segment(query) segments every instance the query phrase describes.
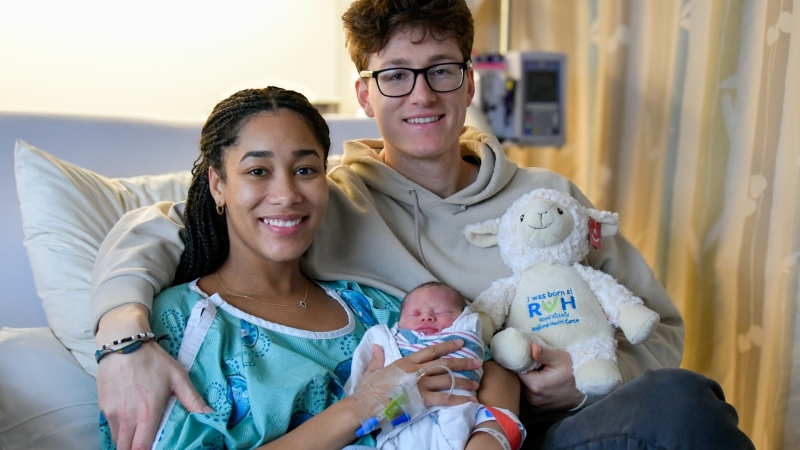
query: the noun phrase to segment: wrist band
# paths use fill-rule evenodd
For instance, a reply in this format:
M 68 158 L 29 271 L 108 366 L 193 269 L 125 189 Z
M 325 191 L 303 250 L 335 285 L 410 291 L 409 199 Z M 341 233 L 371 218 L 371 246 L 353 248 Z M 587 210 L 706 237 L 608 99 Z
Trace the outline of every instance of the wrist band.
M 470 434 L 472 435 L 476 433 L 480 433 L 481 432 L 490 434 L 498 440 L 504 450 L 512 450 L 511 445 L 505 435 L 491 428 L 477 428 Z
M 520 429 L 521 425 L 518 421 L 511 417 L 512 412 L 502 410 L 498 408 L 486 406 L 486 408 L 494 417 L 502 429 L 512 449 L 517 450 L 521 447 L 522 441 L 522 433 Z
M 169 339 L 168 335 L 163 335 L 157 338 L 154 333 L 141 333 L 136 335 L 114 341 L 110 344 L 104 345 L 95 352 L 96 362 L 99 363 L 101 359 L 111 353 L 124 354 L 129 354 L 139 349 L 144 344 L 151 341 L 160 341 L 164 339 Z M 117 348 L 117 346 L 126 342 L 126 345 Z
M 568 410 L 570 412 L 576 411 L 583 407 L 586 403 L 588 399 L 588 395 L 585 395 L 583 400 L 582 400 L 580 404 L 573 408 Z
M 475 421 L 474 426 L 476 426 L 487 421 L 496 421 L 496 420 L 484 405 L 480 405 L 475 415 Z
M 153 339 L 156 337 L 154 333 L 148 332 L 144 332 L 133 336 L 123 338 L 113 341 L 109 344 L 105 344 L 98 349 L 98 351 L 102 350 L 106 350 L 125 343 L 130 342 L 137 340 L 148 339 Z

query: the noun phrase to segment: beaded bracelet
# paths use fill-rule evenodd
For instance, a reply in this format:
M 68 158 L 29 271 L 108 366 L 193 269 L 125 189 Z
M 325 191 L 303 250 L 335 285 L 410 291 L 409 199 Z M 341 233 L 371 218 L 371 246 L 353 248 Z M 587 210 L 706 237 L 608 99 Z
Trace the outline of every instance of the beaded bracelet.
M 137 340 L 148 339 L 153 339 L 156 337 L 154 333 L 148 332 L 144 332 L 136 335 L 123 338 L 114 341 L 109 344 L 105 344 L 98 349 L 98 351 L 103 350 L 109 349 L 121 344 Z
M 96 362 L 99 363 L 101 359 L 111 353 L 124 354 L 132 353 L 142 347 L 142 345 L 151 341 L 160 341 L 164 339 L 169 339 L 168 335 L 163 335 L 157 338 L 154 333 L 141 333 L 133 336 L 116 340 L 109 344 L 104 345 L 95 352 Z M 127 343 L 121 347 L 115 347 L 118 345 L 122 344 Z

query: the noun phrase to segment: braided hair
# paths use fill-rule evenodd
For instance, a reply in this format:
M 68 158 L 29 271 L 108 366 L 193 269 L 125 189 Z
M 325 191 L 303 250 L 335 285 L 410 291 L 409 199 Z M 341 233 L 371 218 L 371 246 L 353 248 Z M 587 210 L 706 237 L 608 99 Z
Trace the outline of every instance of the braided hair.
M 181 235 L 185 246 L 173 284 L 182 284 L 211 273 L 218 269 L 228 257 L 230 245 L 225 214 L 221 215 L 216 212 L 216 203 L 210 191 L 208 172 L 211 166 L 225 182 L 224 159 L 227 149 L 237 144 L 241 130 L 249 119 L 260 113 L 267 112 L 290 111 L 302 118 L 309 126 L 316 140 L 324 150 L 324 157 L 327 161 L 330 144 L 329 127 L 319 112 L 301 93 L 272 86 L 263 89 L 248 89 L 237 92 L 216 105 L 202 129 L 200 144 L 200 154 L 194 164 L 184 215 L 185 228 Z M 278 134 L 282 130 L 273 130 Z

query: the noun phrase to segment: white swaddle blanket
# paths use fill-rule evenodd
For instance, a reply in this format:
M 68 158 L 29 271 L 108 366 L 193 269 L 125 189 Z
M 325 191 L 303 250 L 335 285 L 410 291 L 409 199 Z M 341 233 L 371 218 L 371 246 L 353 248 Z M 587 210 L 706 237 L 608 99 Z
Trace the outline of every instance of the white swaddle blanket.
M 439 333 L 427 336 L 408 330 L 399 330 L 395 327 L 390 329 L 384 325 L 375 325 L 368 330 L 354 353 L 350 377 L 345 387 L 348 395 L 353 393 L 355 387 L 365 371 L 371 359 L 371 349 L 373 344 L 378 344 L 383 348 L 385 356 L 384 365 L 388 365 L 410 352 L 448 340 L 461 339 L 466 343 L 461 350 L 445 357 L 469 357 L 483 359 L 484 353 L 484 346 L 480 336 L 480 325 L 477 314 L 467 307 L 451 326 Z M 446 407 L 433 406 L 422 415 L 408 423 L 387 432 L 381 432 L 377 438 L 377 446 L 381 449 L 447 450 L 464 448 L 472 430 L 476 423 L 476 416 L 482 407 L 478 404 L 469 402 L 458 406 Z M 483 371 L 479 370 L 463 373 L 453 373 L 457 376 L 464 376 L 479 382 Z M 453 390 L 453 395 L 477 395 L 474 391 Z M 398 337 L 402 341 L 403 352 L 397 343 Z

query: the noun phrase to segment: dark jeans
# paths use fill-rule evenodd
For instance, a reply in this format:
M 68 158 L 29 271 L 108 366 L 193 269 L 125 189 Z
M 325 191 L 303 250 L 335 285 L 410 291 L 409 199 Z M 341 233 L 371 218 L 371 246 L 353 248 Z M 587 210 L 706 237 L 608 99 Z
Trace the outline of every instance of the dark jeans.
M 528 430 L 528 437 L 521 448 L 528 449 L 576 449 L 589 450 L 612 449 L 723 449 L 727 450 L 754 449 L 752 442 L 738 427 L 738 416 L 734 408 L 725 401 L 721 387 L 714 381 L 695 373 L 681 369 L 663 369 L 648 372 L 621 387 L 601 400 L 563 419 L 548 423 L 528 423 L 533 414 L 523 410 L 521 415 Z

